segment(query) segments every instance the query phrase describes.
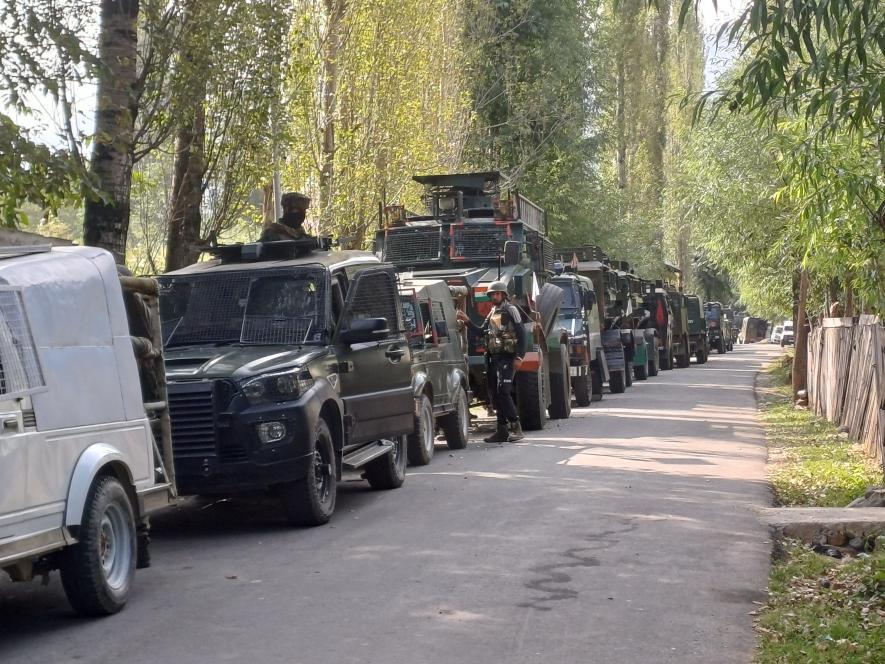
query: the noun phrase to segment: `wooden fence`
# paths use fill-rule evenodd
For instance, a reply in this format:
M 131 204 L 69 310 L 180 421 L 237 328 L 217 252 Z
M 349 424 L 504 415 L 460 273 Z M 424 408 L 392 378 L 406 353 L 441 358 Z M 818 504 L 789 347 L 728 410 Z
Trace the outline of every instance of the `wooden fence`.
M 869 455 L 873 457 L 885 468 L 885 329 L 876 316 L 862 315 L 857 322 L 850 318 L 825 318 L 821 325 L 812 329 L 808 349 L 808 385 L 809 405 L 813 412 L 835 423 L 848 432 L 849 437 L 861 443 Z

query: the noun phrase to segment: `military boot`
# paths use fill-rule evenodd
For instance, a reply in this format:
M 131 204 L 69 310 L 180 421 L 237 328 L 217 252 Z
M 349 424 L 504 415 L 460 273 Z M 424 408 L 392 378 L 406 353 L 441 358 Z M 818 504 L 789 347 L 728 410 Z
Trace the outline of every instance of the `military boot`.
M 509 438 L 509 432 L 507 426 L 498 424 L 496 432 L 490 436 L 484 438 L 484 441 L 488 443 L 499 443 L 508 442 Z
M 519 420 L 509 423 L 508 428 L 509 436 L 508 441 L 512 443 L 520 441 L 524 438 L 524 434 L 522 430 Z

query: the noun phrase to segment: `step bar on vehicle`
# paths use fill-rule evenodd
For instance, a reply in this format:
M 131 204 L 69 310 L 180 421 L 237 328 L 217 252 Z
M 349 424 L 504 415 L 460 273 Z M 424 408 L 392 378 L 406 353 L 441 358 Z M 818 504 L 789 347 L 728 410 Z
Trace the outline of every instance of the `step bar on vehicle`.
M 369 462 L 390 452 L 394 449 L 395 442 L 387 440 L 379 440 L 358 449 L 344 456 L 342 462 L 343 470 L 356 470 L 362 467 Z

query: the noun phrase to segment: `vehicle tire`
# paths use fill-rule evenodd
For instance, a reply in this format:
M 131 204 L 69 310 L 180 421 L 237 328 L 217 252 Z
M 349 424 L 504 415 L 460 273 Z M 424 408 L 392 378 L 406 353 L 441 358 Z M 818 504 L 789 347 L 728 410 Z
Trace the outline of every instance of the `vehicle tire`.
M 659 366 L 660 358 L 659 354 L 656 349 L 649 350 L 649 358 L 647 363 L 648 371 L 648 376 L 651 377 L 657 376 L 659 372 Z M 655 357 L 653 362 L 652 357 Z
M 633 366 L 635 380 L 640 381 L 645 381 L 649 376 L 649 361 L 646 359 L 646 363 L 640 366 Z
M 624 374 L 625 376 L 625 385 L 627 388 L 632 387 L 633 381 L 633 370 L 632 361 L 629 361 L 625 366 Z
M 705 352 L 703 348 L 699 348 L 696 352 L 696 356 L 697 364 L 704 364 L 707 358 Z
M 572 390 L 575 396 L 576 404 L 579 407 L 585 407 L 589 406 L 592 400 L 592 387 L 591 383 L 592 379 L 588 372 L 588 375 L 576 376 L 572 381 Z
M 665 348 L 660 350 L 660 361 L 661 369 L 666 370 L 673 370 L 673 357 L 672 352 L 670 348 Z
M 88 616 L 111 615 L 121 610 L 127 601 L 135 571 L 137 554 L 136 529 L 133 507 L 125 488 L 116 477 L 106 475 L 96 478 L 89 491 L 78 535 L 79 542 L 63 551 L 60 562 L 61 580 L 70 604 L 78 613 Z
M 725 354 L 726 350 L 723 338 L 718 341 L 717 348 L 717 350 L 719 354 Z
M 591 401 L 595 402 L 603 400 L 603 374 L 601 366 L 598 363 L 595 368 L 591 367 L 590 371 L 591 391 Z
M 611 393 L 616 394 L 624 393 L 626 389 L 626 380 L 625 376 L 626 370 L 622 369 L 614 372 L 610 372 L 609 386 Z
M 543 386 L 543 376 L 540 370 L 535 372 L 518 372 L 516 376 L 518 413 L 521 425 L 524 430 L 542 430 L 546 421 L 546 407 Z
M 688 368 L 690 365 L 690 355 L 688 347 L 684 345 L 684 351 L 679 355 L 677 360 L 679 368 Z
M 403 435 L 394 440 L 394 448 L 388 453 L 368 463 L 365 468 L 365 478 L 374 490 L 388 490 L 398 488 L 404 483 L 406 471 L 406 436 Z
M 336 471 L 335 473 L 336 456 L 330 429 L 324 420 L 320 419 L 317 424 L 314 436 L 313 451 L 313 463 L 307 475 L 301 479 L 281 485 L 279 491 L 285 515 L 288 523 L 294 526 L 318 526 L 327 523 L 334 512 L 337 496 Z
M 449 449 L 464 449 L 467 445 L 469 438 L 469 425 L 470 415 L 467 394 L 463 387 L 459 387 L 455 399 L 454 410 L 440 418 L 440 424 Z
M 415 409 L 415 431 L 407 438 L 408 452 L 407 456 L 409 464 L 419 466 L 429 464 L 434 454 L 435 442 L 435 420 L 432 403 L 427 395 L 423 394 L 416 400 Z
M 571 395 L 569 371 L 569 358 L 567 346 L 560 344 L 559 361 L 559 373 L 551 373 L 551 403 L 549 407 L 549 413 L 550 419 L 568 419 L 571 413 Z

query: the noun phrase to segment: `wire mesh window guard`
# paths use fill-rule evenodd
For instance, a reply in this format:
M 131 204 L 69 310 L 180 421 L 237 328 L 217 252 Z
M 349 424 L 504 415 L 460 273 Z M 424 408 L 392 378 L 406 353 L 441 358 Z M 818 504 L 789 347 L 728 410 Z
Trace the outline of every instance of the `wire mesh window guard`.
M 0 291 L 0 396 L 7 398 L 25 395 L 45 385 L 29 324 L 25 312 L 20 291 L 12 290 Z

